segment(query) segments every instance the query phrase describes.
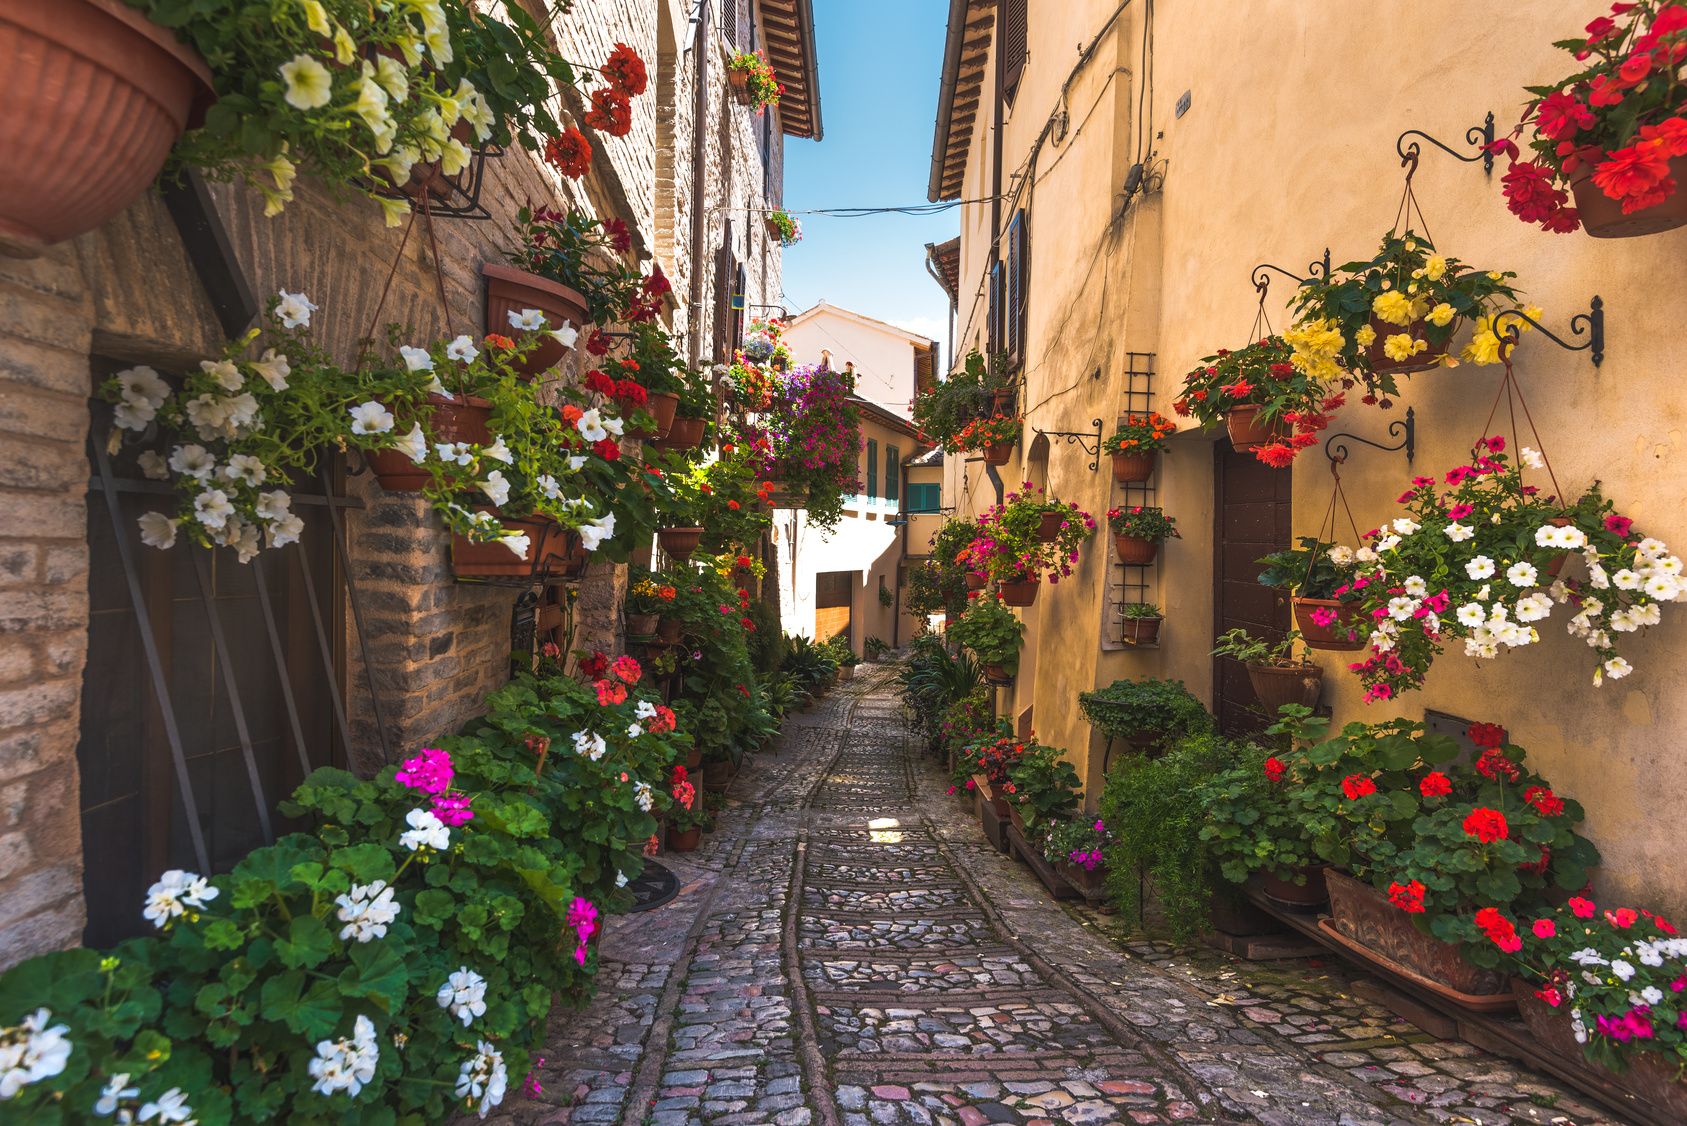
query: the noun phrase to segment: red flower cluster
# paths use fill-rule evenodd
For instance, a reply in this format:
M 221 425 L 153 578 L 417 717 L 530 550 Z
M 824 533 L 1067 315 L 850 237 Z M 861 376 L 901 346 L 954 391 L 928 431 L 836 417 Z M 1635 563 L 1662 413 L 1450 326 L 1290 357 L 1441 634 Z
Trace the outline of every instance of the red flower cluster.
M 1484 776 L 1497 781 L 1503 776 L 1507 780 L 1516 782 L 1520 776 L 1520 769 L 1497 747 L 1491 747 L 1483 752 L 1475 764 L 1474 769 Z
M 620 457 L 620 447 L 613 437 L 607 437 L 592 444 L 592 450 L 606 461 L 617 461 Z
M 1353 800 L 1375 793 L 1377 788 L 1373 779 L 1367 775 L 1349 775 L 1341 782 L 1341 788 L 1348 799 Z
M 515 346 L 514 340 L 504 334 L 490 333 L 484 337 L 483 343 L 490 347 L 502 350 L 513 350 Z
M 583 177 L 590 169 L 592 152 L 589 140 L 579 129 L 571 126 L 560 135 L 547 140 L 544 151 L 545 159 L 563 175 L 575 179 Z
M 630 97 L 635 97 L 643 93 L 647 86 L 647 72 L 645 64 L 634 49 L 623 43 L 617 43 L 601 69 L 604 79 L 613 88 Z
M 606 674 L 609 668 L 610 660 L 607 654 L 601 650 L 597 650 L 580 660 L 580 671 L 590 678 L 601 678 Z
M 1490 940 L 1504 952 L 1514 953 L 1521 949 L 1522 943 L 1513 923 L 1496 908 L 1490 907 L 1478 910 L 1474 918 L 1475 924 Z
M 631 109 L 627 95 L 611 87 L 604 87 L 593 91 L 591 95 L 591 107 L 584 116 L 585 123 L 593 128 L 617 137 L 625 136 L 631 129 Z
M 1476 746 L 1484 748 L 1496 748 L 1502 746 L 1507 740 L 1507 733 L 1503 725 L 1476 723 L 1467 728 L 1466 735 Z
M 1403 885 L 1397 882 L 1391 882 L 1388 891 L 1388 898 L 1393 905 L 1408 913 L 1421 913 L 1425 912 L 1424 897 L 1426 890 L 1424 883 L 1417 880 L 1411 880 Z
M 615 382 L 613 386 L 614 398 L 625 407 L 631 408 L 645 405 L 648 401 L 648 392 L 642 385 L 630 379 L 623 379 Z
M 595 681 L 594 686 L 600 706 L 614 706 L 624 703 L 627 698 L 627 690 L 625 685 L 606 679 Z
M 656 705 L 656 714 L 646 721 L 645 727 L 648 732 L 655 734 L 661 734 L 673 731 L 677 725 L 676 715 L 673 710 L 664 705 Z
M 1447 775 L 1438 771 L 1432 771 L 1424 776 L 1419 785 L 1420 791 L 1424 797 L 1441 797 L 1449 795 L 1452 791 L 1452 784 Z
M 594 369 L 588 372 L 584 380 L 584 385 L 587 390 L 607 396 L 614 396 L 616 384 L 614 379 L 601 370 Z
M 615 677 L 628 685 L 636 684 L 642 676 L 642 669 L 638 661 L 629 655 L 621 655 L 614 660 L 611 666 L 611 670 Z
M 1285 764 L 1275 756 L 1270 756 L 1264 761 L 1263 770 L 1268 781 L 1275 783 L 1281 779 L 1286 769 Z
M 1463 831 L 1484 843 L 1491 843 L 1509 838 L 1509 828 L 1505 817 L 1500 811 L 1478 807 L 1469 814 L 1462 823 Z
M 1548 786 L 1531 786 L 1524 791 L 1524 801 L 1544 816 L 1559 816 L 1565 811 L 1564 802 Z

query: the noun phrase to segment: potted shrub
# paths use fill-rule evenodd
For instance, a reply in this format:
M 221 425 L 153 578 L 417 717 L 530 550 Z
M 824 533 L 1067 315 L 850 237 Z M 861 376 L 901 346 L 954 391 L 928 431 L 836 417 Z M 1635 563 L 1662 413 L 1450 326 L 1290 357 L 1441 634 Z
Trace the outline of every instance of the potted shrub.
M 785 89 L 777 80 L 771 65 L 760 51 L 753 52 L 740 50 L 728 59 L 726 71 L 729 84 L 735 96 L 741 103 L 752 106 L 759 112 L 771 105 L 776 105 Z
M 1073 765 L 1064 759 L 1065 751 L 1039 744 L 1034 739 L 1027 742 L 1024 750 L 1009 768 L 1009 776 L 1014 788 L 1009 804 L 1009 814 L 1015 826 L 1029 838 L 1040 834 L 1055 822 L 1070 816 L 1076 810 L 1081 784 Z
M 997 414 L 974 419 L 966 423 L 951 442 L 958 451 L 980 451 L 985 464 L 995 466 L 1005 465 L 1011 458 L 1014 446 L 1019 440 L 1023 426 L 1023 419 L 1016 415 Z
M 1295 624 L 1308 648 L 1339 651 L 1363 649 L 1363 623 L 1359 620 L 1358 606 L 1368 580 L 1355 574 L 1358 563 L 1353 549 L 1321 541 L 1315 537 L 1299 537 L 1299 546 L 1270 554 L 1256 561 L 1265 568 L 1257 580 L 1264 586 L 1290 591 Z
M 1244 628 L 1235 628 L 1220 636 L 1212 655 L 1237 660 L 1245 665 L 1250 683 L 1266 715 L 1273 718 L 1284 705 L 1315 706 L 1321 693 L 1323 669 L 1306 657 L 1296 655 L 1294 647 L 1301 635 L 1292 629 L 1283 640 L 1274 644 L 1252 637 Z
M 1078 694 L 1079 706 L 1089 723 L 1111 739 L 1122 739 L 1137 751 L 1154 752 L 1187 737 L 1211 731 L 1214 722 L 1204 705 L 1186 689 L 1181 680 L 1142 679 L 1138 680 L 1120 679 L 1103 688 Z
M 794 245 L 802 239 L 801 225 L 798 219 L 781 208 L 776 208 L 764 214 L 764 220 L 769 236 L 785 247 Z
M 670 792 L 673 800 L 666 814 L 667 827 L 665 845 L 668 850 L 674 852 L 693 852 L 699 845 L 702 831 L 708 821 L 703 799 L 689 775 L 688 766 L 680 765 L 673 768 Z
M 1117 430 L 1105 440 L 1103 451 L 1111 456 L 1114 480 L 1123 483 L 1146 482 L 1152 475 L 1158 453 L 1164 449 L 1177 428 L 1174 422 L 1154 412 L 1144 415 L 1121 416 Z
M 1678 186 L 1687 178 L 1687 90 L 1679 76 L 1687 51 L 1687 10 L 1673 0 L 1643 0 L 1613 4 L 1611 14 L 1589 22 L 1585 34 L 1556 43 L 1577 59 L 1576 72 L 1528 90 L 1532 96 L 1515 131 L 1493 145 L 1512 160 L 1503 180 L 1508 206 L 1520 219 L 1558 233 L 1583 229 L 1596 238 L 1636 237 L 1687 225 L 1687 197 Z M 1527 133 L 1531 159 L 1520 161 L 1516 139 Z
M 1122 621 L 1122 641 L 1135 645 L 1157 645 L 1163 617 L 1160 608 L 1154 603 L 1126 603 L 1121 607 Z
M 1502 437 L 1482 440 L 1468 464 L 1456 466 L 1440 478 L 1418 477 L 1402 499 L 1407 514 L 1383 526 L 1358 554 L 1365 557 L 1355 580 L 1372 579 L 1362 590 L 1358 613 L 1370 648 L 1365 658 L 1351 666 L 1366 684 L 1366 700 L 1386 700 L 1420 685 L 1434 658 L 1450 642 L 1461 643 L 1466 656 L 1484 660 L 1538 642 L 1546 620 L 1561 607 L 1568 607 L 1567 632 L 1587 643 L 1594 657 L 1593 683 L 1626 677 L 1633 669 L 1619 651 L 1619 639 L 1661 621 L 1664 604 L 1680 598 L 1683 563 L 1660 540 L 1644 536 L 1603 496 L 1596 483 L 1572 504 L 1540 494 L 1510 462 Z M 1567 555 L 1578 555 L 1586 568 L 1588 592 L 1579 592 L 1552 575 Z M 1544 466 L 1542 455 L 1525 446 L 1517 452 L 1522 465 Z
M 629 637 L 648 638 L 656 635 L 662 615 L 672 604 L 677 594 L 676 587 L 657 581 L 657 576 L 649 572 L 644 572 L 633 579 L 629 585 L 624 606 L 626 630 Z
M 1204 358 L 1185 378 L 1180 397 L 1173 404 L 1176 414 L 1194 417 L 1205 429 L 1225 425 L 1233 448 L 1253 452 L 1259 461 L 1277 468 L 1289 466 L 1298 452 L 1316 442 L 1316 434 L 1327 426 L 1331 416 L 1346 401 L 1339 384 L 1345 373 L 1328 355 L 1315 364 L 1295 363 L 1295 353 L 1283 337 L 1272 335 L 1234 351 L 1222 350 Z
M 1088 900 L 1099 900 L 1104 894 L 1108 871 L 1104 851 L 1114 841 L 1100 816 L 1087 816 L 1080 813 L 1057 821 L 1048 827 L 1042 841 L 1042 855 L 1068 883 Z
M 965 612 L 948 630 L 951 640 L 971 651 L 985 667 L 986 675 L 997 681 L 1009 680 L 1016 670 L 1018 653 L 1023 642 L 1024 625 L 998 598 L 989 594 L 984 594 L 972 600 Z
M 1517 294 L 1511 284 L 1514 273 L 1478 269 L 1438 251 L 1428 238 L 1408 229 L 1402 235 L 1390 229 L 1372 259 L 1345 263 L 1326 278 L 1310 278 L 1301 284 L 1292 301 L 1298 320 L 1283 336 L 1293 350 L 1297 368 L 1332 376 L 1338 371 L 1356 373 L 1367 382 L 1366 402 L 1379 401 L 1387 407 L 1399 388 L 1394 376 L 1428 370 L 1452 361 L 1452 339 L 1466 321 L 1475 324 L 1474 336 L 1457 358 L 1477 365 L 1498 362 L 1499 340 L 1490 328 L 1494 315 L 1517 306 Z
M 1136 505 L 1125 508 L 1118 507 L 1108 510 L 1107 517 L 1119 560 L 1123 563 L 1145 565 L 1153 562 L 1157 554 L 1159 544 L 1168 538 L 1180 538 L 1173 518 L 1167 517 L 1160 508 Z
M 1240 750 L 1237 764 L 1213 777 L 1203 789 L 1206 819 L 1199 832 L 1222 876 L 1235 885 L 1252 884 L 1276 904 L 1296 909 L 1321 907 L 1328 899 L 1325 864 L 1313 848 L 1297 803 L 1287 800 L 1296 781 L 1284 759 L 1265 747 L 1250 744 Z
M 1015 788 L 1010 773 L 1012 766 L 1026 750 L 1027 743 L 1011 733 L 1005 721 L 997 721 L 990 735 L 962 748 L 952 777 L 959 778 L 966 789 L 976 793 L 983 803 L 990 805 L 998 818 L 1008 820 L 1011 816 L 1009 803 Z

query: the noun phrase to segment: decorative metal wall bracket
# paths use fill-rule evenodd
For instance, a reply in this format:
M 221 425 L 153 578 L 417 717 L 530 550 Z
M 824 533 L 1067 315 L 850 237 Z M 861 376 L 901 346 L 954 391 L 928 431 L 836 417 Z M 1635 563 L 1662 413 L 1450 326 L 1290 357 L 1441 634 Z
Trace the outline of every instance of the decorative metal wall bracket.
M 1251 272 L 1252 284 L 1263 300 L 1269 288 L 1271 275 L 1266 271 L 1273 271 L 1289 278 L 1299 284 L 1318 279 L 1327 280 L 1330 276 L 1332 268 L 1332 256 L 1330 248 L 1326 247 L 1321 258 L 1308 264 L 1306 275 L 1297 275 L 1275 264 L 1263 263 L 1255 266 Z
M 1482 124 L 1470 127 L 1466 132 L 1466 143 L 1478 147 L 1474 154 L 1462 153 L 1421 130 L 1409 129 L 1400 134 L 1396 142 L 1396 149 L 1409 180 L 1416 169 L 1421 153 L 1421 146 L 1415 139 L 1407 144 L 1407 137 L 1420 137 L 1462 162 L 1469 163 L 1482 162 L 1486 174 L 1491 174 L 1496 159 L 1491 147 L 1495 140 L 1495 116 L 1488 111 Z
M 1591 300 L 1588 312 L 1575 314 L 1570 321 L 1570 334 L 1574 337 L 1588 336 L 1587 343 L 1572 345 L 1521 311 L 1514 309 L 1501 312 L 1494 318 L 1492 329 L 1501 341 L 1502 356 L 1509 353 L 1521 339 L 1521 326 L 1515 322 L 1526 322 L 1565 351 L 1588 351 L 1593 365 L 1597 368 L 1601 366 L 1604 356 L 1604 310 L 1602 298 L 1596 294 Z M 1508 319 L 1513 322 L 1502 329 L 1501 324 Z
M 1093 456 L 1088 466 L 1092 472 L 1098 470 L 1104 430 L 1102 419 L 1096 418 L 1091 423 L 1096 429 L 1092 432 L 1073 432 L 1044 430 L 1040 428 L 1033 428 L 1036 434 L 1046 437 L 1062 437 L 1067 444 L 1077 443 L 1087 453 Z
M 1324 448 L 1326 458 L 1334 465 L 1344 464 L 1351 454 L 1346 442 L 1338 442 L 1338 439 L 1348 439 L 1387 452 L 1404 451 L 1409 465 L 1414 461 L 1416 441 L 1415 409 L 1408 407 L 1403 419 L 1393 419 L 1388 426 L 1389 436 L 1400 439 L 1395 445 L 1386 445 L 1346 432 L 1333 434 L 1326 440 Z

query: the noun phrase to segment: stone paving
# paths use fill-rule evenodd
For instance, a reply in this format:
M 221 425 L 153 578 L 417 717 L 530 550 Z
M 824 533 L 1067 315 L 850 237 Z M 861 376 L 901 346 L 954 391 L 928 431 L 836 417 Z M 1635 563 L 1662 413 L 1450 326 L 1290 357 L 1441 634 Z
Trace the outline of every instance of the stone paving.
M 662 909 L 612 920 L 605 937 L 601 992 L 587 1010 L 556 1015 L 535 1095 L 512 1092 L 492 1120 L 507 1124 L 619 1123 L 623 1126 L 851 1126 L 1206 1122 L 1378 1126 L 1418 1122 L 1595 1126 L 1619 1122 L 1548 1079 L 1462 1043 L 1435 1040 L 1352 991 L 1362 976 L 1330 960 L 1251 963 L 1126 935 L 1116 917 L 1051 901 L 1028 870 L 989 847 L 969 810 L 943 795 L 943 779 L 916 756 L 890 688 L 889 669 L 865 665 L 813 710 L 793 717 L 776 753 L 753 759 L 733 784 L 719 826 L 697 853 L 663 859 L 682 879 L 681 894 Z

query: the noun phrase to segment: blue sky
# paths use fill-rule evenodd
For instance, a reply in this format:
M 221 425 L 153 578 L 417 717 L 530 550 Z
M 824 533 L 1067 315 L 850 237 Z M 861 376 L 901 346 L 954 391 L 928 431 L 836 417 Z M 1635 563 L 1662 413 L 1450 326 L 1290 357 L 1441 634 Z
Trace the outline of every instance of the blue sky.
M 814 0 L 824 139 L 820 142 L 786 139 L 784 207 L 797 213 L 811 208 L 924 204 L 948 6 L 940 0 Z M 924 243 L 951 239 L 958 231 L 958 210 L 925 217 L 889 214 L 858 218 L 800 215 L 804 239 L 784 252 L 784 300 L 793 314 L 821 299 L 896 324 L 947 344 L 946 298 L 924 269 Z

